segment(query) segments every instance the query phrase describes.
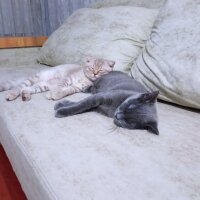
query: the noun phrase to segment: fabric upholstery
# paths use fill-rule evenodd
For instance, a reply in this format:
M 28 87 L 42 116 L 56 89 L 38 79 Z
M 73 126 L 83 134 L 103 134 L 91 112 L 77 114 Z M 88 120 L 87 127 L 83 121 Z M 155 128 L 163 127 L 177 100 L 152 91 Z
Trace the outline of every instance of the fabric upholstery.
M 153 28 L 150 38 L 147 42 L 141 54 L 136 61 L 132 68 L 132 76 L 143 84 L 149 89 L 153 90 L 158 89 L 160 90 L 159 98 L 168 101 L 186 106 L 200 109 L 200 45 L 199 41 L 200 31 L 200 22 L 199 18 L 200 14 L 200 2 L 192 0 L 184 0 L 180 1 L 168 0 L 161 10 Z
M 116 61 L 115 70 L 119 70 L 124 71 L 129 69 L 138 55 L 141 49 L 144 45 L 144 41 L 148 38 L 156 16 L 159 10 L 143 8 L 120 6 L 118 7 L 95 9 L 81 9 L 77 11 L 65 21 L 63 25 L 51 35 L 42 48 L 40 53 L 39 62 L 42 63 L 53 66 L 65 63 L 82 63 L 86 57 L 91 56 L 108 59 Z
M 120 128 L 116 129 L 113 123 L 113 120 L 97 113 L 90 112 L 66 118 L 55 118 L 53 107 L 56 102 L 47 100 L 44 93 L 33 95 L 31 102 L 23 102 L 19 99 L 11 102 L 6 102 L 4 97 L 5 93 L 0 93 L 0 141 L 6 151 L 10 161 L 26 195 L 29 200 L 64 200 L 68 199 L 79 200 L 100 200 L 104 199 L 115 200 L 128 200 L 132 199 L 153 200 L 169 199 L 184 200 L 200 200 L 200 175 L 199 171 L 200 167 L 200 139 L 199 135 L 200 125 L 200 113 L 170 105 L 162 103 L 158 103 L 159 128 L 160 133 L 159 137 L 144 130 L 128 130 Z M 15 76 L 15 72 L 20 76 L 26 75 L 48 67 L 39 65 L 30 65 L 18 67 L 10 65 L 7 72 L 5 67 L 0 66 L 0 79 L 4 78 L 7 79 Z M 66 98 L 70 100 L 77 101 L 87 96 L 86 94 L 77 94 Z

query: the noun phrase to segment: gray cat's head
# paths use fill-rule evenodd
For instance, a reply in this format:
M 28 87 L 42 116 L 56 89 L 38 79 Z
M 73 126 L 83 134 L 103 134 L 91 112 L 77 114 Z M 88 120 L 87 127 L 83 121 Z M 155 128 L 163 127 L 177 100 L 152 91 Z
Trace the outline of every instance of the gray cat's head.
M 158 123 L 156 105 L 156 100 L 159 92 L 157 91 L 153 91 L 155 92 L 149 92 L 140 94 L 136 94 L 129 97 L 121 103 L 119 107 L 116 109 L 114 119 L 114 123 L 118 126 L 123 128 L 132 129 L 145 129 L 153 133 L 158 135 L 159 134 L 158 127 L 157 128 Z

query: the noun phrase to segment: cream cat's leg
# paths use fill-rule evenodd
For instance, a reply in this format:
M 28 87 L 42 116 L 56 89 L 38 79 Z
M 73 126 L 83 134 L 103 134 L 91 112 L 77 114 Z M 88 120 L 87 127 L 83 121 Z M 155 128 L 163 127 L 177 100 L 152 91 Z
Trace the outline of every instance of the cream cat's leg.
M 57 100 L 61 99 L 65 97 L 81 91 L 78 87 L 69 86 L 67 87 L 57 87 L 49 91 L 46 96 L 48 98 L 46 99 L 53 100 Z
M 21 92 L 23 89 L 31 86 L 39 80 L 39 76 L 37 75 L 30 77 L 25 80 L 22 81 L 18 80 L 14 80 L 8 81 L 4 83 L 3 82 L 1 86 L 3 86 L 3 91 L 6 90 L 8 90 L 8 92 L 7 92 L 5 97 L 7 101 L 11 101 L 16 99 L 16 98 L 20 96 Z
M 26 87 L 22 89 L 20 93 L 23 101 L 29 101 L 31 99 L 31 95 L 34 94 L 44 92 L 49 90 L 49 87 L 47 83 L 45 82 L 40 82 L 30 87 Z
M 20 96 L 20 90 L 22 89 L 19 88 L 15 88 L 17 89 L 10 90 L 8 91 L 5 97 L 7 101 L 11 101 L 16 99 L 16 98 Z

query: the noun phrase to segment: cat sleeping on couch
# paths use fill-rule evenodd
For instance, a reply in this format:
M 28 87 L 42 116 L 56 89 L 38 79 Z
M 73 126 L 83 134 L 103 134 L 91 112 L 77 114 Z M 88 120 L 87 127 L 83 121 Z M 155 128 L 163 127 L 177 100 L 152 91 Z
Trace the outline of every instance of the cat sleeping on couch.
M 105 115 L 114 119 L 114 123 L 119 127 L 130 129 L 146 129 L 151 132 L 158 135 L 159 133 L 157 126 L 158 122 L 157 118 L 156 101 L 158 95 L 158 91 L 148 92 L 141 84 L 124 73 L 120 72 L 112 72 L 115 62 L 108 60 L 92 58 L 88 58 L 83 68 L 82 66 L 73 64 L 74 65 L 62 65 L 46 70 L 42 71 L 37 74 L 22 81 L 8 81 L 0 84 L 0 91 L 9 90 L 5 98 L 9 101 L 13 100 L 20 96 L 21 96 L 23 101 L 27 101 L 31 99 L 31 94 L 48 91 L 47 96 L 48 99 L 57 100 L 69 95 L 79 92 L 90 91 L 93 95 L 79 102 L 73 102 L 65 100 L 57 103 L 55 106 L 55 117 L 65 117 L 93 110 Z
M 66 96 L 79 92 L 83 91 L 92 85 L 95 80 L 103 75 L 108 73 L 112 71 L 115 64 L 115 62 L 110 60 L 100 59 L 91 57 L 86 59 L 86 61 L 83 66 L 75 64 L 69 64 L 61 65 L 54 67 L 50 69 L 44 70 L 26 79 L 20 80 L 13 80 L 0 83 L 0 92 L 3 91 L 9 90 L 6 96 L 6 100 L 10 101 L 15 99 L 21 96 L 23 101 L 28 101 L 31 99 L 31 95 L 37 93 L 49 91 L 46 95 L 47 99 L 56 100 L 60 99 Z
M 96 111 L 102 114 L 114 119 L 114 124 L 120 127 L 130 129 L 145 129 L 155 134 L 159 135 L 158 126 L 158 122 L 156 104 L 157 97 L 159 92 L 157 91 L 149 92 L 138 82 L 130 77 L 126 74 L 122 72 L 113 71 L 97 79 L 88 90 L 94 95 L 92 95 L 78 102 L 73 102 L 66 100 L 56 103 L 54 108 L 56 117 L 65 117 L 89 111 Z

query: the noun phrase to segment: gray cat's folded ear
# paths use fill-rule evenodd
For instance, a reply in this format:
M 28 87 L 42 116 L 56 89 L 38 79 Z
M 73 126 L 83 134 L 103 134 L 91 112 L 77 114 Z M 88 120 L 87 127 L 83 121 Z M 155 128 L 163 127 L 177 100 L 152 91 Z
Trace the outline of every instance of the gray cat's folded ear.
M 154 134 L 159 135 L 159 131 L 157 127 L 157 123 L 155 122 L 151 122 L 150 124 L 149 122 L 146 128 L 148 131 Z
M 142 102 L 152 102 L 152 103 L 156 102 L 159 92 L 160 91 L 152 91 L 154 92 L 149 92 L 142 94 L 141 99 Z

